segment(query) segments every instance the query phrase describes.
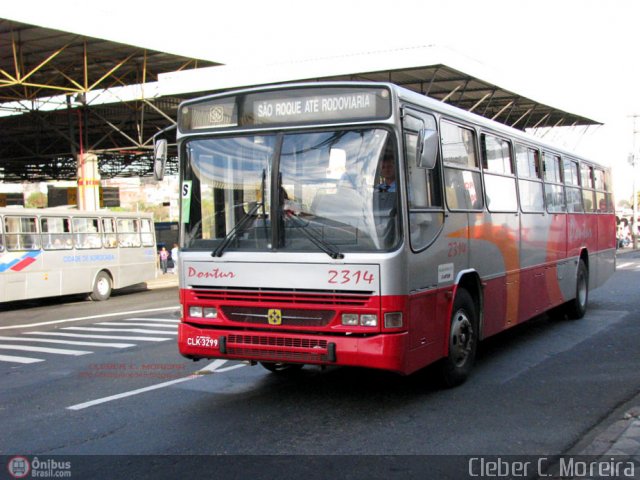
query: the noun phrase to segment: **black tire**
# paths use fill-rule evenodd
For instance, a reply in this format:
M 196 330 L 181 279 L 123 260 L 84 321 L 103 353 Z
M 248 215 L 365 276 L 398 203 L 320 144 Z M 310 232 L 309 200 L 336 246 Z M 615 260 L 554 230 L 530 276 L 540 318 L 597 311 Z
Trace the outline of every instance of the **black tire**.
M 565 311 L 569 319 L 573 319 L 575 320 L 583 318 L 586 312 L 588 303 L 588 294 L 589 290 L 588 286 L 589 278 L 589 274 L 588 269 L 584 261 L 581 258 L 578 263 L 576 278 L 576 295 L 574 299 L 565 304 Z
M 441 361 L 441 368 L 442 380 L 447 387 L 452 387 L 462 384 L 469 376 L 475 360 L 479 335 L 477 315 L 472 297 L 465 289 L 458 289 L 453 306 L 450 327 L 448 356 Z
M 102 301 L 106 300 L 110 297 L 112 290 L 113 283 L 111 278 L 109 274 L 104 271 L 100 271 L 96 276 L 93 287 L 93 291 L 90 295 L 90 299 L 94 301 Z
M 285 373 L 290 373 L 298 371 L 305 365 L 303 364 L 282 363 L 278 362 L 260 362 L 260 365 L 272 373 L 276 373 L 280 374 Z

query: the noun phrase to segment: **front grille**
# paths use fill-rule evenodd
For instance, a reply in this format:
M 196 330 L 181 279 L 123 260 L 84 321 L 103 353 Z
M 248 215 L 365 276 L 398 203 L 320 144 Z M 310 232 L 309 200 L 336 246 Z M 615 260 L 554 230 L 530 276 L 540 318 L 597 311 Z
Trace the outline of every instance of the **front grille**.
M 322 340 L 278 337 L 254 335 L 245 335 L 233 334 L 228 337 L 226 344 L 226 354 L 248 358 L 278 361 L 321 362 L 334 361 L 328 350 L 328 341 Z
M 327 306 L 349 306 L 354 307 L 367 305 L 373 292 L 339 292 L 319 290 L 315 291 L 260 289 L 251 290 L 227 288 L 206 288 L 199 287 L 191 290 L 197 300 L 207 301 L 257 303 L 290 304 L 320 305 Z
M 269 322 L 269 309 L 265 308 L 251 307 L 223 306 L 221 310 L 227 320 L 234 322 L 264 325 L 270 324 L 272 325 L 314 327 L 323 327 L 329 324 L 335 315 L 335 311 L 324 310 L 280 309 L 280 321 L 276 323 Z
M 282 347 L 316 349 L 326 349 L 328 345 L 327 340 L 306 339 L 296 338 L 253 335 L 245 335 L 233 334 L 228 336 L 228 344 L 241 344 L 248 345 Z

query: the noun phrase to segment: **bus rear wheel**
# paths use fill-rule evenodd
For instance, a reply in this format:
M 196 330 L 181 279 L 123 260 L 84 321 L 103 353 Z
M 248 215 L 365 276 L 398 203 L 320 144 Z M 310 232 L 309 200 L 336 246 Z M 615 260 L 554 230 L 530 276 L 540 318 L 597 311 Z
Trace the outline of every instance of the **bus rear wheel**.
M 565 304 L 565 311 L 569 319 L 575 319 L 575 320 L 583 318 L 587 310 L 588 298 L 588 280 L 589 276 L 588 269 L 583 259 L 580 259 L 578 263 L 576 278 L 576 295 L 574 299 Z
M 477 315 L 472 297 L 466 290 L 460 288 L 456 294 L 453 306 L 450 327 L 448 355 L 441 362 L 441 373 L 444 384 L 448 387 L 452 387 L 462 384 L 468 377 L 474 364 L 478 340 L 478 326 Z
M 106 300 L 110 297 L 112 290 L 112 280 L 108 273 L 102 271 L 97 274 L 95 279 L 92 293 L 90 295 L 90 299 L 94 301 L 102 301 Z
M 290 373 L 301 370 L 304 364 L 298 364 L 275 362 L 260 362 L 260 365 L 269 371 L 275 373 Z

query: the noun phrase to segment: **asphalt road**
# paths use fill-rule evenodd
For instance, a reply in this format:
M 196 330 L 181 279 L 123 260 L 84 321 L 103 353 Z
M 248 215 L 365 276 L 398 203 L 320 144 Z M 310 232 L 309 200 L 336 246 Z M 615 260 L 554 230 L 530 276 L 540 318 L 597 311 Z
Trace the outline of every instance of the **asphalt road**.
M 11 457 L 71 459 L 73 478 L 144 478 L 168 478 L 200 473 L 205 466 L 213 478 L 466 478 L 469 455 L 554 456 L 568 451 L 608 414 L 640 392 L 640 296 L 640 253 L 620 256 L 618 271 L 605 286 L 591 292 L 589 311 L 582 321 L 556 320 L 544 316 L 483 342 L 472 378 L 457 389 L 441 389 L 431 368 L 410 377 L 359 369 L 306 367 L 296 375 L 282 376 L 237 362 L 211 361 L 191 362 L 179 356 L 175 344 L 177 290 L 130 291 L 103 302 L 87 302 L 77 298 L 0 306 L 0 456 Z M 29 363 L 2 361 L 3 356 L 17 356 L 41 361 Z M 86 353 L 76 354 L 10 348 L 37 347 Z M 55 343 L 51 341 L 84 341 L 87 345 Z M 121 337 L 98 340 L 87 335 Z

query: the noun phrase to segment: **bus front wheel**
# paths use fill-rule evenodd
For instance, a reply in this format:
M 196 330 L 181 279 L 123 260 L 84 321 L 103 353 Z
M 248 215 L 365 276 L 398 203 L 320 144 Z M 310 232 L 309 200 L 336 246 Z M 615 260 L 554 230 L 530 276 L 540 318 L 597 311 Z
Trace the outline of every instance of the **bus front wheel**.
M 90 299 L 94 301 L 102 301 L 106 300 L 110 297 L 112 289 L 112 280 L 108 273 L 101 271 L 97 275 L 95 279 L 92 293 L 90 295 Z
M 459 289 L 456 294 L 452 310 L 449 337 L 448 355 L 441 362 L 441 372 L 443 381 L 447 387 L 453 387 L 461 384 L 468 378 L 474 363 L 478 340 L 478 325 L 476 309 L 471 295 L 464 289 Z

